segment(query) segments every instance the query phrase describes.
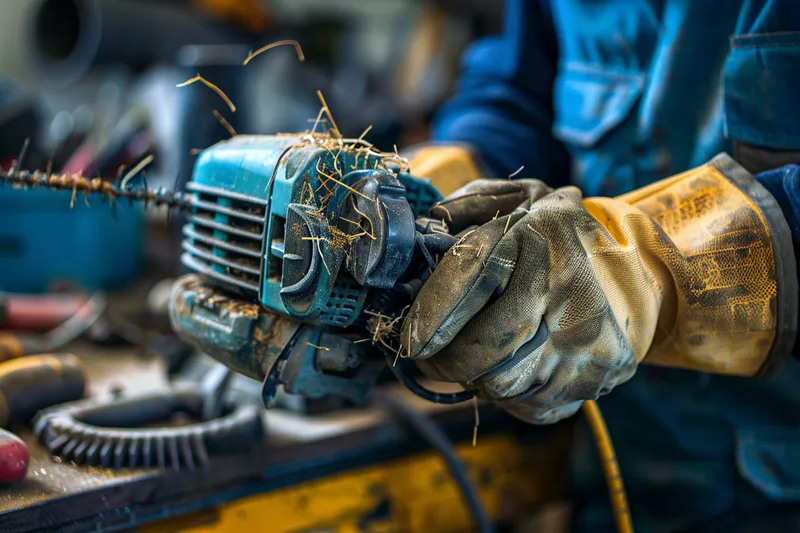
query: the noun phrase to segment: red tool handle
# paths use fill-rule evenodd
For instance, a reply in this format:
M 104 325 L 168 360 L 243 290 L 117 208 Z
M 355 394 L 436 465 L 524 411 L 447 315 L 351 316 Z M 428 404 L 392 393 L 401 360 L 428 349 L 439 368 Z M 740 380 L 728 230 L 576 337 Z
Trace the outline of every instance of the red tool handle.
M 70 295 L 45 295 L 41 296 L 11 294 L 4 297 L 4 310 L 0 314 L 3 318 L 0 327 L 9 330 L 22 331 L 45 332 L 53 329 L 75 314 L 87 301 L 86 296 Z

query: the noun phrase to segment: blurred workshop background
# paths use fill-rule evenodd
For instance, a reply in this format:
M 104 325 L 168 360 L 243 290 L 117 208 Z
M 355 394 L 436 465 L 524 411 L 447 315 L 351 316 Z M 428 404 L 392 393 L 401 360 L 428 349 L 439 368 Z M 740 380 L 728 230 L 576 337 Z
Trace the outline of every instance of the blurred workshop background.
M 212 114 L 216 109 L 240 134 L 307 131 L 319 108 L 316 90 L 323 92 L 343 133 L 356 137 L 370 125 L 369 141 L 386 150 L 424 140 L 431 113 L 452 89 L 462 51 L 471 40 L 498 28 L 503 3 L 491 0 L 336 0 L 4 0 L 0 8 L 0 164 L 8 170 L 29 138 L 24 168 L 116 179 L 119 168 L 130 168 L 148 154 L 155 154 L 147 170 L 148 187 L 180 188 L 189 178 L 198 151 L 230 135 Z M 117 287 L 132 280 L 141 267 L 142 243 L 140 214 L 134 210 L 119 212 L 113 226 L 104 211 L 84 209 L 81 201 L 65 206 L 45 192 L 35 198 L 5 189 L 0 196 L 0 289 L 38 292 L 59 279 L 78 281 L 84 286 Z M 251 50 L 280 39 L 299 39 L 307 60 L 299 63 L 291 47 L 275 49 L 243 67 L 242 60 Z M 175 85 L 198 74 L 215 82 L 235 103 L 238 112 L 231 114 L 217 95 L 199 85 L 178 90 Z M 56 226 L 63 238 L 52 239 Z M 75 239 L 94 234 L 95 239 Z
M 166 307 L 172 282 L 181 272 L 181 216 L 162 208 L 85 198 L 81 190 L 57 191 L 0 186 L 0 429 L 0 453 L 13 444 L 25 467 L 1 472 L 0 507 L 0 531 L 385 531 L 440 532 L 472 531 L 486 514 L 509 531 L 542 531 L 543 503 L 562 499 L 566 431 L 561 425 L 534 430 L 487 406 L 435 407 L 396 392 L 406 400 L 368 409 L 334 398 L 311 400 L 283 394 L 278 409 L 263 412 L 260 382 L 231 373 L 180 340 L 171 330 Z M 137 187 L 183 191 L 200 150 L 237 133 L 261 134 L 309 131 L 320 109 L 320 90 L 344 136 L 357 137 L 370 128 L 367 139 L 386 153 L 425 140 L 432 113 L 453 91 L 463 51 L 478 37 L 499 31 L 504 3 L 496 0 L 0 0 L 0 166 L 4 172 L 26 171 L 84 176 L 117 184 L 135 170 Z M 300 63 L 292 46 L 275 47 L 243 66 L 246 55 L 267 43 L 297 39 L 306 58 Z M 216 84 L 237 106 L 234 114 L 216 92 L 198 83 L 176 86 L 198 75 Z M 469 469 L 472 485 L 464 485 L 453 448 Z M 401 389 L 389 374 L 386 390 Z M 229 411 L 215 410 L 224 394 Z M 175 423 L 175 412 L 195 421 Z

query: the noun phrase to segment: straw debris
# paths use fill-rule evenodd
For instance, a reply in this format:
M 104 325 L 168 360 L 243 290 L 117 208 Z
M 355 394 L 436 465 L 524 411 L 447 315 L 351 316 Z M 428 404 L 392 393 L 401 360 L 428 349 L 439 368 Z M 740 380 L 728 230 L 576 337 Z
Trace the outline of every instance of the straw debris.
M 219 95 L 228 106 L 232 112 L 236 112 L 236 107 L 227 95 L 216 85 L 208 81 L 198 74 L 194 77 L 182 83 L 176 85 L 177 88 L 185 87 L 192 84 L 196 82 L 200 82 L 212 90 Z
M 243 65 L 246 65 L 256 57 L 269 50 L 276 47 L 290 45 L 294 47 L 299 61 L 305 61 L 305 57 L 302 49 L 298 41 L 294 40 L 281 40 L 266 45 L 250 53 L 243 61 Z

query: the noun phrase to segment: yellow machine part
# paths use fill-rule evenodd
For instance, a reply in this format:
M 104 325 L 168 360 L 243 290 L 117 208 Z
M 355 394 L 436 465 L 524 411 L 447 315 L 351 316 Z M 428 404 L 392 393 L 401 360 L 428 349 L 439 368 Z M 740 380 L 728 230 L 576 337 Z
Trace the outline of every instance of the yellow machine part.
M 187 532 L 194 533 L 236 533 L 268 531 L 274 533 L 453 533 L 473 530 L 474 525 L 457 487 L 443 461 L 435 452 L 429 452 L 240 499 L 215 509 L 140 527 L 143 533 Z M 566 491 L 564 468 L 566 441 L 549 443 L 545 448 L 536 447 L 536 452 L 518 444 L 509 435 L 482 438 L 474 448 L 468 443 L 456 447 L 459 456 L 467 465 L 489 515 L 496 521 L 534 511 L 537 505 L 563 497 Z

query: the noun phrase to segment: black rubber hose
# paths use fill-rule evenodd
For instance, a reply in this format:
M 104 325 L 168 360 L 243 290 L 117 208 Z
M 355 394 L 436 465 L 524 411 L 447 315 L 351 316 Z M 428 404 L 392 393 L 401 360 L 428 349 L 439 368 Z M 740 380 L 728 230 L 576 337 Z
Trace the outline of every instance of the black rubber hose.
M 443 393 L 429 390 L 425 387 L 415 380 L 410 374 L 412 370 L 413 362 L 407 359 L 399 359 L 395 361 L 392 355 L 387 350 L 382 350 L 387 363 L 391 371 L 404 386 L 411 392 L 421 398 L 433 403 L 452 405 L 461 403 L 472 400 L 476 393 L 475 391 L 467 390 L 450 393 Z
M 410 426 L 429 444 L 441 455 L 460 490 L 465 502 L 471 513 L 475 522 L 477 533 L 489 533 L 494 530 L 491 520 L 481 501 L 476 487 L 468 476 L 467 469 L 458 457 L 452 444 L 443 431 L 428 418 L 412 408 L 403 401 L 375 389 L 370 394 L 375 403 L 384 407 L 394 415 Z

